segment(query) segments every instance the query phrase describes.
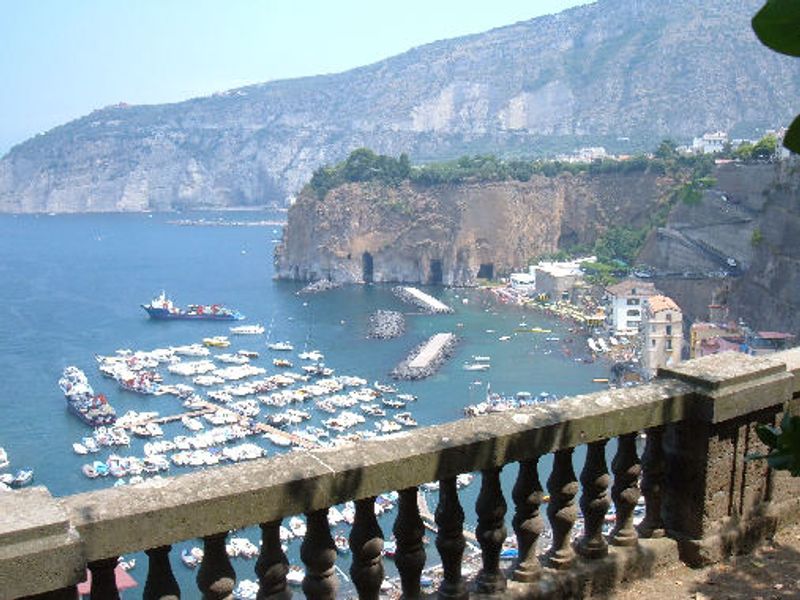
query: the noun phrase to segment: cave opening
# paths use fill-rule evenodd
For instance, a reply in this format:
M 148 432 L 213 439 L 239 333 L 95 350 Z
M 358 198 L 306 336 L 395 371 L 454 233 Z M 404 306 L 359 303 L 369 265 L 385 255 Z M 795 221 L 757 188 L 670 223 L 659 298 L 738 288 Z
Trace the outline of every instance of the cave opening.
M 477 278 L 486 279 L 490 280 L 493 279 L 494 273 L 494 268 L 493 263 L 482 263 L 479 268 L 477 275 Z
M 364 252 L 362 256 L 362 278 L 365 283 L 373 283 L 374 279 L 374 274 L 373 259 L 372 255 L 368 252 Z
M 429 279 L 428 283 L 434 285 L 441 285 L 443 281 L 443 274 L 442 263 L 441 259 L 432 259 L 430 262 L 430 266 Z

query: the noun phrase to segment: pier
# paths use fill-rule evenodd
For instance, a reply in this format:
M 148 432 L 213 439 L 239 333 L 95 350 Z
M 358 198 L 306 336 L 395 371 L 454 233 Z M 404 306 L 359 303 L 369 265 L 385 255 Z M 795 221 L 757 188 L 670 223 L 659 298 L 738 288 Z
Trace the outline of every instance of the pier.
M 443 362 L 450 356 L 457 341 L 455 334 L 451 333 L 437 333 L 412 351 L 407 359 L 398 365 L 391 374 L 395 379 L 421 379 L 429 376 L 438 370 Z
M 393 289 L 395 294 L 403 300 L 419 307 L 428 312 L 436 314 L 448 313 L 452 313 L 453 309 L 432 296 L 423 292 L 417 288 L 409 286 L 398 286 Z

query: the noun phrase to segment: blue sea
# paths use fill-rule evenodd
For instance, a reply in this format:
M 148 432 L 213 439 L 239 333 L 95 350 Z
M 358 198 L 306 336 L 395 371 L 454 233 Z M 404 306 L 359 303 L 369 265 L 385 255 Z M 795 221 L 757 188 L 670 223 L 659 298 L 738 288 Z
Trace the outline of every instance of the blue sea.
M 0 382 L 0 447 L 7 449 L 12 469 L 33 468 L 36 482 L 59 496 L 113 485 L 111 479 L 87 479 L 80 470 L 88 458 L 74 454 L 70 445 L 87 433 L 87 427 L 68 412 L 57 382 L 65 365 L 77 365 L 85 371 L 96 391 L 104 392 L 120 415 L 129 410 L 155 410 L 164 415 L 180 412 L 180 401 L 173 396 L 142 396 L 120 391 L 112 380 L 100 376 L 94 354 L 112 354 L 118 349 L 147 350 L 197 342 L 208 335 L 226 335 L 231 322 L 151 322 L 140 306 L 164 290 L 178 305 L 222 303 L 247 315 L 246 324 L 263 323 L 266 335 L 232 337 L 231 352 L 245 347 L 262 353 L 253 363 L 275 373 L 266 341 L 289 340 L 296 351 L 318 349 L 337 374 L 358 375 L 370 381 L 389 382 L 389 372 L 412 348 L 436 332 L 453 331 L 461 338 L 455 353 L 436 375 L 423 381 L 398 383 L 397 387 L 420 398 L 408 407 L 421 426 L 460 419 L 465 405 L 482 401 L 487 389 L 509 395 L 521 391 L 569 396 L 598 389 L 591 379 L 608 375 L 609 364 L 576 362 L 586 349 L 585 338 L 569 331 L 571 324 L 554 320 L 539 313 L 499 304 L 486 290 L 425 288 L 455 309 L 453 315 L 422 315 L 392 295 L 391 286 L 348 286 L 320 294 L 297 296 L 300 284 L 273 280 L 272 255 L 282 233 L 278 226 L 184 226 L 168 223 L 177 216 L 165 214 L 99 214 L 95 215 L 0 216 Z M 383 341 L 366 339 L 368 315 L 379 308 L 407 312 L 407 333 L 398 339 Z M 285 216 L 263 212 L 184 214 L 180 218 L 264 221 Z M 461 367 L 475 355 L 491 355 L 490 371 L 466 371 Z M 183 567 L 173 552 L 173 565 L 188 598 L 194 573 Z M 561 342 L 546 341 L 544 335 L 514 332 L 522 324 L 551 329 Z M 479 478 L 461 497 L 466 513 L 471 515 Z M 240 577 L 253 579 L 254 561 L 235 560 Z M 130 449 L 116 449 L 116 453 L 141 455 L 142 441 L 134 439 Z M 138 554 L 142 566 L 131 572 L 143 588 L 146 558 Z M 188 433 L 179 423 L 165 426 L 166 437 Z M 380 521 L 388 537 L 397 511 Z M 290 546 L 289 557 L 297 563 L 298 541 Z M 505 484 L 511 484 L 517 468 L 508 467 Z M 265 440 L 254 438 L 271 452 L 279 451 Z M 427 554 L 435 563 L 437 553 L 431 543 Z M 189 539 L 177 549 L 198 543 Z M 341 566 L 346 573 L 349 561 L 345 557 Z M 330 415 L 314 416 L 313 424 Z M 135 589 L 125 597 L 140 597 Z M 185 471 L 173 466 L 172 475 Z M 507 343 L 497 339 L 510 334 Z

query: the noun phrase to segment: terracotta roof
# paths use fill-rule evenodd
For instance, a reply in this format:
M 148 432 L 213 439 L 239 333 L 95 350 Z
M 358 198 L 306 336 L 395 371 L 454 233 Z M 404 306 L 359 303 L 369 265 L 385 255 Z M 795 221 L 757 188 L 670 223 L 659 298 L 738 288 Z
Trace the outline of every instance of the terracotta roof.
M 669 297 L 662 295 L 655 295 L 648 298 L 647 301 L 648 306 L 651 313 L 655 313 L 668 310 L 680 311 L 680 307 Z
M 651 296 L 657 293 L 655 286 L 652 282 L 645 282 L 635 279 L 627 279 L 605 289 L 607 292 L 617 297 L 634 295 L 643 296 Z

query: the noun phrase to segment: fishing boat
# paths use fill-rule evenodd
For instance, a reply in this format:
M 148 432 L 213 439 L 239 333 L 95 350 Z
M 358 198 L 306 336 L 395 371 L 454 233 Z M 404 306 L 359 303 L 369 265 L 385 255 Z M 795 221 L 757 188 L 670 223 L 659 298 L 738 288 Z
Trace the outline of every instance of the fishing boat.
M 85 423 L 93 427 L 113 424 L 116 420 L 116 412 L 103 394 L 95 394 L 84 372 L 76 366 L 67 366 L 64 371 L 58 383 L 66 398 L 68 410 L 75 415 Z
M 163 290 L 160 295 L 147 304 L 141 305 L 151 318 L 157 320 L 220 320 L 227 321 L 244 319 L 245 317 L 237 311 L 229 309 L 220 304 L 204 305 L 190 304 L 185 309 L 175 306 Z

